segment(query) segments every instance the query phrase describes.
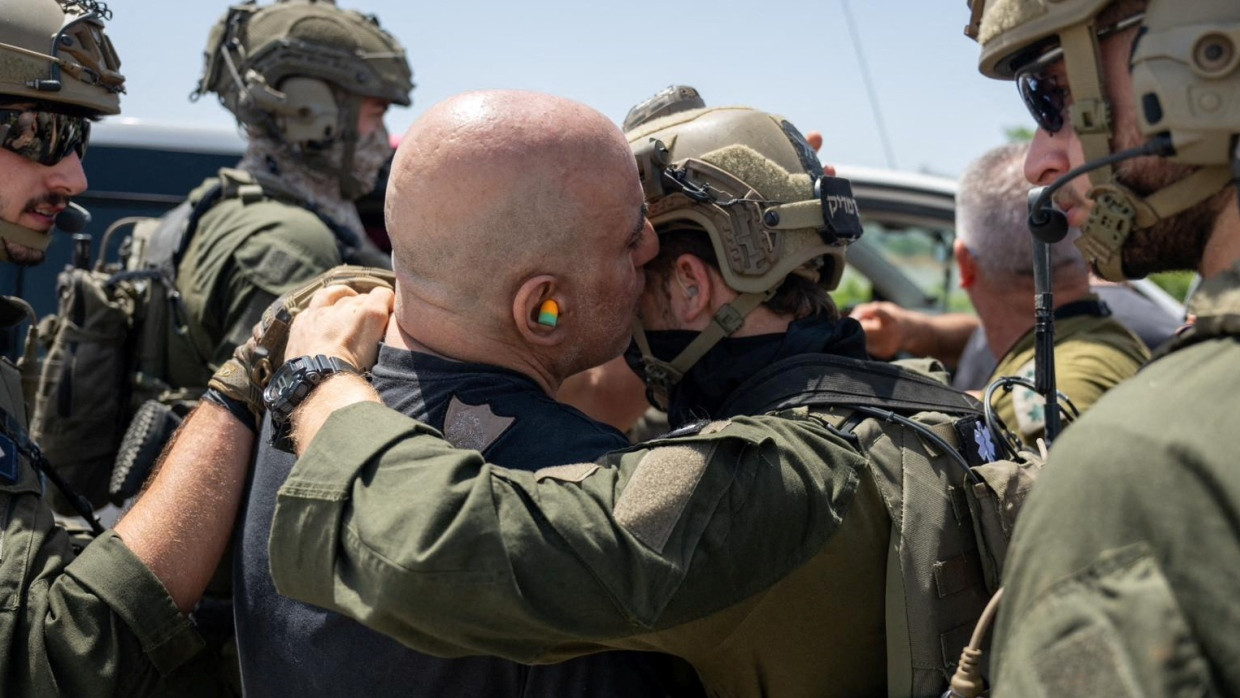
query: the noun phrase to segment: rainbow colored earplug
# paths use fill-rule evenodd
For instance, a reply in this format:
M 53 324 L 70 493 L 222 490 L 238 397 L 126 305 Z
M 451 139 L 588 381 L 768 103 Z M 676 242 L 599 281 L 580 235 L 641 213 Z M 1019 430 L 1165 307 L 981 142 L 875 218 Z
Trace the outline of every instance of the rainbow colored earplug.
M 558 304 L 555 300 L 549 299 L 543 302 L 540 307 L 538 319 L 538 324 L 550 327 L 556 327 L 558 322 L 559 312 Z

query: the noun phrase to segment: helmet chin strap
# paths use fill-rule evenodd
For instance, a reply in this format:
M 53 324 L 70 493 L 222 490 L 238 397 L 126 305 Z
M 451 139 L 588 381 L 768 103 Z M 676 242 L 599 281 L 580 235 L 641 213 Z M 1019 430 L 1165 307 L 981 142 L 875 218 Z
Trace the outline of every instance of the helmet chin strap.
M 669 362 L 655 357 L 651 351 L 645 332 L 639 320 L 634 323 L 633 337 L 642 354 L 645 371 L 645 380 L 657 407 L 665 411 L 669 408 L 671 390 L 697 362 L 720 341 L 736 332 L 743 324 L 745 317 L 760 305 L 774 295 L 777 289 L 773 288 L 763 293 L 742 293 L 730 303 L 720 307 L 710 322 L 680 354 Z
M 0 220 L 0 240 L 20 245 L 40 251 L 45 251 L 51 243 L 51 232 L 43 233 L 6 221 Z M 11 261 L 8 256 L 7 249 L 0 244 L 0 262 L 6 262 Z
M 1143 198 L 1115 180 L 1092 188 L 1086 195 L 1096 201 L 1082 230 L 1082 235 L 1075 243 L 1087 260 L 1105 280 L 1118 281 L 1126 279 L 1122 263 L 1122 246 L 1133 230 L 1149 228 L 1159 221 L 1175 215 L 1204 200 L 1226 186 L 1232 179 L 1231 169 L 1224 165 L 1202 167 L 1186 177 Z

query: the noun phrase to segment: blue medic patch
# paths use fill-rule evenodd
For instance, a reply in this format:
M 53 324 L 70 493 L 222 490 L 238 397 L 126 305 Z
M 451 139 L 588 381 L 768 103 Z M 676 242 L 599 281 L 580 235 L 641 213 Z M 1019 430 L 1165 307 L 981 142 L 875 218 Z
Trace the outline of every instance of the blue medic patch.
M 970 466 L 974 467 L 997 460 L 998 455 L 994 438 L 981 417 L 977 416 L 971 416 L 956 421 L 954 425 L 957 437 L 966 461 Z
M 14 484 L 18 481 L 20 464 L 19 454 L 15 444 L 7 435 L 0 434 L 0 480 L 7 484 Z

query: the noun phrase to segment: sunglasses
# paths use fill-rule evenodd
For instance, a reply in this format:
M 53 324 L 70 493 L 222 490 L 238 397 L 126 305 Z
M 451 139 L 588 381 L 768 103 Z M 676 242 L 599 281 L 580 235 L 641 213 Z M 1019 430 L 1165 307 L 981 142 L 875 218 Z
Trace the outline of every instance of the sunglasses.
M 1063 47 L 1056 47 L 1039 56 L 1017 72 L 1016 84 L 1023 101 L 1038 127 L 1050 134 L 1058 133 L 1064 126 L 1064 113 L 1067 107 L 1069 91 L 1056 75 L 1046 75 L 1047 69 L 1063 58 Z M 1099 30 L 1096 35 L 1100 41 L 1141 23 L 1145 14 L 1136 14 L 1117 23 Z
M 84 157 L 88 144 L 91 122 L 87 117 L 65 115 L 61 113 L 26 109 L 0 109 L 0 147 L 45 166 L 54 166 L 71 153 L 77 153 L 79 158 Z

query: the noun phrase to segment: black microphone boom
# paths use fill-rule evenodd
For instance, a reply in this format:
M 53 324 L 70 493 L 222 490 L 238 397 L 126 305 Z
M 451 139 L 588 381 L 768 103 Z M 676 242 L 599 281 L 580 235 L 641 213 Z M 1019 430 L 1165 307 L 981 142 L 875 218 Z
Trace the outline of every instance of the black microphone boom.
M 92 216 L 84 207 L 72 202 L 55 217 L 55 226 L 64 232 L 72 234 L 81 232 L 90 222 Z

